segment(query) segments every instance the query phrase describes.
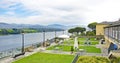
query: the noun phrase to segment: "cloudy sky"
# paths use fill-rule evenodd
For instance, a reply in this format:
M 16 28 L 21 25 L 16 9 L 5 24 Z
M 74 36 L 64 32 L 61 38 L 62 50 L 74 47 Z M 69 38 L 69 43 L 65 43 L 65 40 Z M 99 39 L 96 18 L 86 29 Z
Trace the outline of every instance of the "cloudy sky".
M 93 22 L 111 21 L 115 21 L 119 19 L 120 17 L 120 0 L 0 0 L 0 22 L 10 23 L 25 24 L 42 24 L 40 25 L 57 24 L 72 25 L 79 24 L 87 24 Z

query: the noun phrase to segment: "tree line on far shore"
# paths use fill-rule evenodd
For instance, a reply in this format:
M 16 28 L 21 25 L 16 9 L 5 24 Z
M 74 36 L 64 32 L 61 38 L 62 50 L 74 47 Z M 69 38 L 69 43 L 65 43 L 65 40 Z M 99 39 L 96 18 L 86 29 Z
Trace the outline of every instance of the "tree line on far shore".
M 51 28 L 42 29 L 38 28 L 23 28 L 19 29 L 15 28 L 11 28 L 9 29 L 0 29 L 0 35 L 3 35 L 14 34 L 27 33 L 34 33 L 41 32 L 45 32 L 58 31 L 63 31 L 63 29 L 59 29 Z
M 93 22 L 89 24 L 86 26 L 92 30 L 86 31 L 86 28 L 82 27 L 77 27 L 69 29 L 68 32 L 72 34 L 73 35 L 74 34 L 82 36 L 95 36 L 96 34 L 96 26 L 97 22 Z

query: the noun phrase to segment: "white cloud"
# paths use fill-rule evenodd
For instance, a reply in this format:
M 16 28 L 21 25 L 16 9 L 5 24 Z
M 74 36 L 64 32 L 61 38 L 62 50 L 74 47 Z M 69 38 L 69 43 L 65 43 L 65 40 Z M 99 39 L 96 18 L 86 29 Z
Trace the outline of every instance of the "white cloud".
M 14 17 L 16 16 L 12 17 L 0 16 L 0 21 L 3 21 L 11 23 L 21 23 L 30 24 L 28 23 L 33 24 L 49 24 L 54 23 L 67 24 L 65 25 L 70 24 L 87 24 L 94 21 L 98 21 L 99 22 L 104 21 L 108 21 L 108 20 L 112 21 L 117 20 L 120 16 L 119 12 L 120 10 L 119 5 L 120 7 L 120 1 L 118 0 L 19 0 L 15 1 L 17 0 L 13 0 L 7 1 L 9 0 L 3 0 L 3 3 L 0 3 L 1 4 L 8 4 L 8 5 L 4 7 L 3 5 L 0 5 L 0 7 L 5 8 L 9 8 L 9 6 L 13 5 L 14 2 L 14 5 L 20 3 L 25 9 L 35 12 L 39 13 L 36 15 L 32 15 L 25 17 Z M 15 13 L 13 12 L 8 11 L 7 13 L 10 14 L 14 14 L 15 16 Z
M 9 7 L 10 6 L 15 5 L 20 2 L 17 0 L 0 0 L 0 8 L 4 8 L 8 9 Z
M 107 1 L 102 3 L 102 4 L 95 6 L 92 8 L 91 7 L 92 11 L 91 12 L 87 12 L 86 15 L 87 18 L 88 16 L 87 20 L 92 21 L 96 21 L 100 22 L 105 21 L 115 21 L 119 19 L 120 17 L 120 11 L 119 13 L 120 9 L 120 6 L 119 8 L 120 4 L 119 5 L 120 1 L 120 0 L 107 0 Z

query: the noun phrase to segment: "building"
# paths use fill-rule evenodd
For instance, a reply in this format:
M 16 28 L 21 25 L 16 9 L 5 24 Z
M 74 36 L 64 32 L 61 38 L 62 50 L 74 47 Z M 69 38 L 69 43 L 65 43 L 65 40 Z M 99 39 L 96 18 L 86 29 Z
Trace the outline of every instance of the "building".
M 105 27 L 109 25 L 107 24 L 100 23 L 96 25 L 96 36 L 104 35 L 104 27 Z
M 108 53 L 114 55 L 112 54 L 116 55 L 114 54 L 119 54 L 119 55 L 116 56 L 120 56 L 120 24 L 120 20 L 118 20 L 118 21 L 106 23 L 101 23 L 97 25 L 96 26 L 96 35 L 103 35 L 105 40 L 105 45 L 107 48 L 108 49 Z
M 120 24 L 114 24 L 116 25 L 111 25 L 104 28 L 105 33 L 104 38 L 105 36 L 105 43 L 106 41 L 109 47 L 109 53 L 111 49 L 112 50 L 116 50 L 120 48 Z
M 101 22 L 103 23 L 98 23 L 96 26 L 96 37 L 100 38 L 104 37 L 104 27 L 108 26 L 112 23 L 110 22 Z

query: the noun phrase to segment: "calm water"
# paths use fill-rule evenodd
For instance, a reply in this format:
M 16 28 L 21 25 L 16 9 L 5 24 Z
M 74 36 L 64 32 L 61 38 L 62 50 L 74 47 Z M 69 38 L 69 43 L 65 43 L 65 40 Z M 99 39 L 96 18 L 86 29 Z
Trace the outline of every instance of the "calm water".
M 1 51 L 13 48 L 20 47 L 21 47 L 22 43 L 22 35 L 20 34 L 16 34 L 18 35 L 12 35 L 0 36 L 0 51 Z M 34 43 L 43 42 L 43 33 L 42 32 L 40 33 L 28 33 L 24 34 L 24 37 L 25 45 L 34 44 Z M 45 40 L 54 38 L 55 36 L 55 32 L 46 32 L 45 35 Z M 56 36 L 58 36 L 62 34 L 63 34 L 63 32 L 64 31 L 59 31 L 61 32 L 56 32 Z M 67 32 L 64 32 L 65 35 L 66 33 L 67 35 Z

